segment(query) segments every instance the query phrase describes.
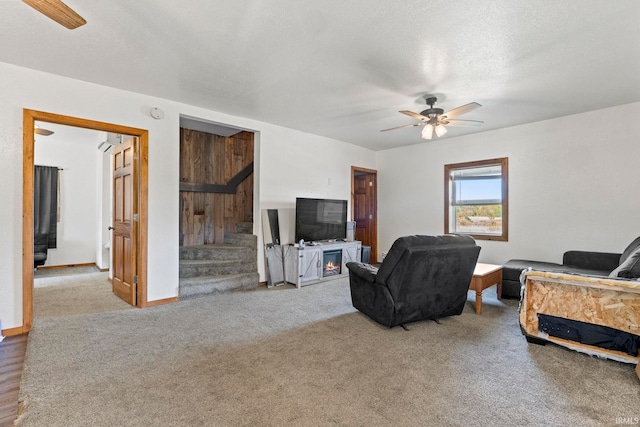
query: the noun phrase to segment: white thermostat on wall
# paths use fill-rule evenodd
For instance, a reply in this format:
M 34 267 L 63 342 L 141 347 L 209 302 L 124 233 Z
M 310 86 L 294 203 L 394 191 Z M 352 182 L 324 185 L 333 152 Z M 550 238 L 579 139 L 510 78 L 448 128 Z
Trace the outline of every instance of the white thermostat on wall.
M 164 118 L 164 112 L 160 109 L 158 107 L 154 107 L 150 109 L 150 113 L 151 117 L 158 120 Z

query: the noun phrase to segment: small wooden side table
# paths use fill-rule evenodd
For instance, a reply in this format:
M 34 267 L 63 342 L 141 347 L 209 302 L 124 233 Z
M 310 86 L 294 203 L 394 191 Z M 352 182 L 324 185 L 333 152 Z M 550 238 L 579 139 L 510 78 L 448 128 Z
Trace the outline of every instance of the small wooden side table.
M 497 286 L 497 298 L 500 299 L 501 297 L 502 266 L 500 265 L 487 264 L 481 263 L 477 263 L 474 271 L 469 290 L 475 290 L 476 294 L 476 314 L 481 314 L 482 306 L 482 291 L 496 284 Z

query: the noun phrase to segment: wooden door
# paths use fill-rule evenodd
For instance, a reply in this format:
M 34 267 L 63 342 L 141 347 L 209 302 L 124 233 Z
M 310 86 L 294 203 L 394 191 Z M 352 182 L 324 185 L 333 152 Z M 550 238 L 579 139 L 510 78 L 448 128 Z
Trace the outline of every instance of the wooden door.
M 112 247 L 113 291 L 116 295 L 131 305 L 136 306 L 137 286 L 137 267 L 136 263 L 137 251 L 137 199 L 136 195 L 137 171 L 136 161 L 137 157 L 137 138 L 132 138 L 115 147 L 113 151 L 113 206 Z
M 373 264 L 377 263 L 377 173 L 373 171 L 367 171 L 365 172 L 353 169 L 353 216 L 356 226 L 355 239 L 362 242 L 362 245 L 371 247 L 370 258 L 370 263 Z

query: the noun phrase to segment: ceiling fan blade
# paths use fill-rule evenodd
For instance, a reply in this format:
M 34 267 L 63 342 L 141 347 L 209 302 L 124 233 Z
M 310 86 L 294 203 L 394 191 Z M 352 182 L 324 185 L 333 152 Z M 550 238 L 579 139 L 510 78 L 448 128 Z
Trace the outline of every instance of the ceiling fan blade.
M 22 0 L 23 2 L 60 24 L 69 29 L 74 29 L 86 24 L 86 20 L 60 0 Z
M 399 129 L 408 127 L 421 126 L 425 125 L 425 123 L 415 123 L 417 124 L 412 124 L 395 127 L 381 130 L 381 132 L 385 132 L 387 131 Z
M 442 124 L 449 126 L 471 127 L 477 127 L 483 124 L 483 122 L 481 121 L 465 120 L 456 119 L 448 120 L 450 119 L 446 119 L 442 121 Z
M 44 136 L 48 136 L 54 133 L 53 131 L 46 129 L 36 127 L 34 130 L 34 131 L 36 134 Z
M 403 110 L 402 111 L 398 111 L 401 113 L 417 119 L 420 120 L 427 121 L 430 119 L 429 118 L 417 113 L 411 111 Z
M 474 102 L 467 104 L 453 109 L 442 114 L 448 118 L 453 118 L 463 114 L 465 114 L 478 108 L 482 106 L 481 104 Z

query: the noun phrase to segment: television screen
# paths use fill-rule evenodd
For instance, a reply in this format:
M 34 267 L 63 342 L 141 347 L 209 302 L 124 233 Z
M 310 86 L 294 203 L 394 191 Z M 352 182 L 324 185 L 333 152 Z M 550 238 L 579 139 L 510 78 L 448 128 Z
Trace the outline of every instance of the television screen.
M 306 242 L 342 239 L 346 239 L 347 204 L 347 200 L 296 198 L 296 214 L 295 241 L 297 242 L 302 239 Z

